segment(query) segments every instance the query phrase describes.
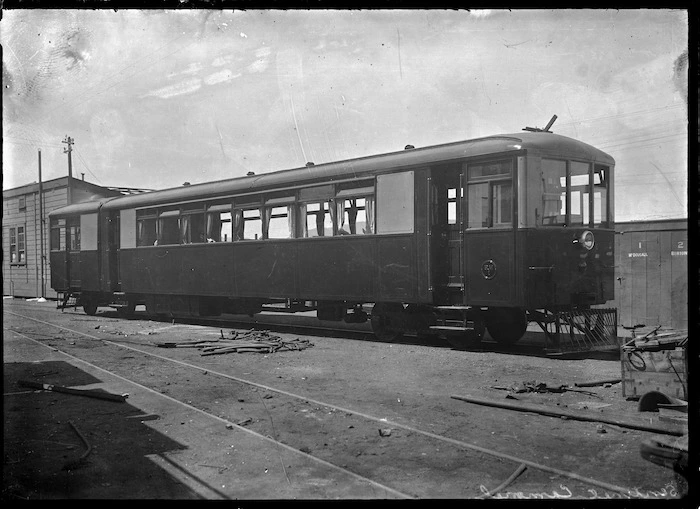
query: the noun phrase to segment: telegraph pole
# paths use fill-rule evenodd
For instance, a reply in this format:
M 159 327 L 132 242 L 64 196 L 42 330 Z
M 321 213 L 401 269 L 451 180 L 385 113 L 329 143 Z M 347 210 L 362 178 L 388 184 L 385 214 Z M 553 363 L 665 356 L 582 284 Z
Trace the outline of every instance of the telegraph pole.
M 67 144 L 67 148 L 64 148 L 64 153 L 67 153 L 68 157 L 68 179 L 67 196 L 67 200 L 68 204 L 72 204 L 72 146 L 74 143 L 74 139 L 66 135 L 65 139 L 61 142 Z
M 41 150 L 38 150 L 38 174 L 39 182 L 38 186 L 39 202 L 39 215 L 40 219 L 39 223 L 40 229 L 40 255 L 41 277 L 41 297 L 45 298 L 45 287 L 44 264 L 45 257 L 44 252 L 44 241 L 45 221 L 44 217 L 43 194 L 42 176 L 41 157 Z

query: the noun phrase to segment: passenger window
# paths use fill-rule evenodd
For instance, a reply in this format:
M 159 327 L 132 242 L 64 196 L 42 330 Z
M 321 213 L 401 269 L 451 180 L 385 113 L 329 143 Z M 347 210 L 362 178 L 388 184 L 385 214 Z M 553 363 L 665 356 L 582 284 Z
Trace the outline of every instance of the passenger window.
M 290 204 L 285 206 L 268 207 L 264 208 L 265 214 L 264 228 L 265 226 L 264 238 L 269 239 L 280 239 L 293 238 L 295 229 L 294 218 L 294 206 Z
M 179 225 L 180 229 L 180 244 L 201 243 L 205 243 L 207 239 L 205 228 L 205 217 L 204 213 L 183 213 L 180 219 Z
M 324 202 L 310 203 L 300 205 L 303 231 L 303 237 L 315 237 L 332 236 L 333 232 L 333 220 L 331 216 L 331 212 L 330 201 L 322 201 Z
M 489 183 L 482 183 L 480 184 L 471 184 L 468 186 L 467 197 L 468 205 L 467 209 L 468 217 L 467 228 L 484 228 L 488 227 L 490 223 L 488 194 L 489 190 Z
M 68 251 L 80 251 L 80 217 L 75 218 L 69 218 L 67 226 L 67 233 L 68 237 L 67 239 Z
M 136 215 L 137 221 L 137 246 L 152 246 L 155 242 L 157 238 L 157 211 L 143 210 L 141 211 L 137 211 Z
M 447 210 L 448 214 L 448 224 L 453 225 L 457 224 L 457 212 L 458 208 L 457 195 L 457 188 L 448 188 L 448 200 L 447 204 L 448 206 Z
M 374 225 L 374 199 L 369 197 L 342 199 L 336 200 L 338 224 L 337 235 L 364 235 L 373 233 Z
M 263 238 L 262 231 L 262 220 L 259 207 L 254 209 L 235 210 L 234 220 L 237 224 L 236 233 L 236 240 L 258 240 Z
M 508 160 L 490 162 L 474 165 L 470 164 L 467 168 L 467 228 L 485 228 L 510 226 L 513 222 L 513 203 L 512 176 L 513 160 Z
M 493 226 L 502 226 L 512 224 L 512 184 L 509 182 L 493 183 L 492 211 L 493 209 Z
M 62 250 L 65 245 L 66 231 L 66 224 L 65 219 L 61 218 L 59 219 L 52 219 L 50 227 L 50 250 L 54 251 L 58 251 Z
M 215 205 L 210 207 L 207 214 L 206 231 L 206 242 L 229 242 L 233 241 L 232 217 L 230 205 Z
M 158 219 L 158 226 L 157 239 L 154 245 L 164 245 L 179 244 L 180 240 L 180 231 L 179 210 L 171 210 L 167 211 L 161 212 Z

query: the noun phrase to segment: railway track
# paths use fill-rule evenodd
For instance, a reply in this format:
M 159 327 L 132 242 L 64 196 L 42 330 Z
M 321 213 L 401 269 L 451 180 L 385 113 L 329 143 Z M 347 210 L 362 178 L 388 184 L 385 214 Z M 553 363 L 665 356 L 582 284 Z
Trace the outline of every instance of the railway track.
M 190 324 L 224 328 L 241 328 L 262 327 L 275 332 L 298 334 L 327 337 L 340 337 L 374 342 L 379 341 L 368 326 L 364 327 L 355 325 L 334 327 L 320 321 L 318 325 L 309 324 L 311 320 L 302 318 L 289 313 L 289 318 L 285 320 L 280 319 L 281 312 L 273 315 L 263 313 L 257 315 L 253 318 L 244 318 L 234 315 L 223 315 L 219 317 L 175 317 L 170 323 Z M 548 355 L 543 346 L 544 338 L 540 342 L 524 341 L 513 344 L 505 344 L 496 342 L 487 338 L 481 342 L 465 343 L 463 349 L 469 351 L 491 351 L 495 352 L 544 357 Z M 406 335 L 396 343 L 414 344 L 449 349 L 455 349 L 449 342 L 436 336 L 427 336 Z M 577 356 L 609 356 L 610 352 L 580 352 Z M 102 308 L 101 315 L 121 319 L 116 312 Z M 152 320 L 142 311 L 136 311 L 134 319 Z M 56 313 L 62 313 L 58 310 L 52 311 Z M 78 315 L 83 313 L 78 310 Z M 161 321 L 168 323 L 166 319 Z
M 26 312 L 5 311 L 6 321 L 5 330 L 58 351 L 78 362 L 84 363 L 223 423 L 318 463 L 325 468 L 340 471 L 372 486 L 389 497 L 410 498 L 480 498 L 494 496 L 503 491 L 523 493 L 542 494 L 543 498 L 567 498 L 560 487 L 566 484 L 567 493 L 588 494 L 592 489 L 624 497 L 632 492 L 628 488 L 487 447 L 414 425 L 409 417 L 387 418 L 350 405 L 338 404 L 337 399 L 313 397 L 284 382 L 264 383 L 256 380 L 253 371 L 232 371 L 226 364 L 205 362 L 190 350 L 181 349 L 167 350 L 155 348 L 149 336 L 108 339 L 75 327 L 68 327 Z M 177 379 L 153 375 L 155 366 L 170 366 Z M 445 479 L 439 486 L 421 482 L 421 478 L 436 478 Z M 382 437 L 382 429 L 393 435 L 391 441 Z M 224 322 L 218 322 L 212 327 L 222 327 Z M 388 466 L 384 458 L 392 458 Z

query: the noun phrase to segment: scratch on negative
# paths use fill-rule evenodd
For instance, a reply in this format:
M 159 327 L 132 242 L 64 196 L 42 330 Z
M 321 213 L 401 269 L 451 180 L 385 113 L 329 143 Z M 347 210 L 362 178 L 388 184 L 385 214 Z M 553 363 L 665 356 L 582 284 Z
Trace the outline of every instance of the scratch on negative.
M 271 269 L 270 272 L 267 277 L 268 279 L 272 277 L 272 273 L 273 273 L 276 266 L 277 260 L 275 260 Z

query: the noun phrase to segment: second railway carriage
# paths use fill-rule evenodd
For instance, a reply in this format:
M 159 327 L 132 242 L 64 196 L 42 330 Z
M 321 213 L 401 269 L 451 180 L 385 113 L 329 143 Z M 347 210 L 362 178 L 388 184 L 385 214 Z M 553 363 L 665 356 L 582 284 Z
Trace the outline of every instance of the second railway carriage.
M 319 319 L 361 322 L 370 319 L 377 337 L 389 341 L 408 331 L 445 334 L 455 341 L 483 336 L 485 327 L 496 341 L 514 342 L 524 334 L 528 320 L 549 321 L 560 312 L 573 313 L 614 299 L 613 158 L 590 145 L 546 131 L 525 131 L 422 148 L 409 147 L 397 152 L 232 179 L 72 205 L 51 213 L 52 288 L 67 295 L 76 295 L 88 314 L 94 314 L 98 306 L 113 306 L 126 316 L 143 303 L 150 316 L 207 316 L 225 313 L 257 314 L 268 303 L 284 304 L 290 311 L 316 309 Z

